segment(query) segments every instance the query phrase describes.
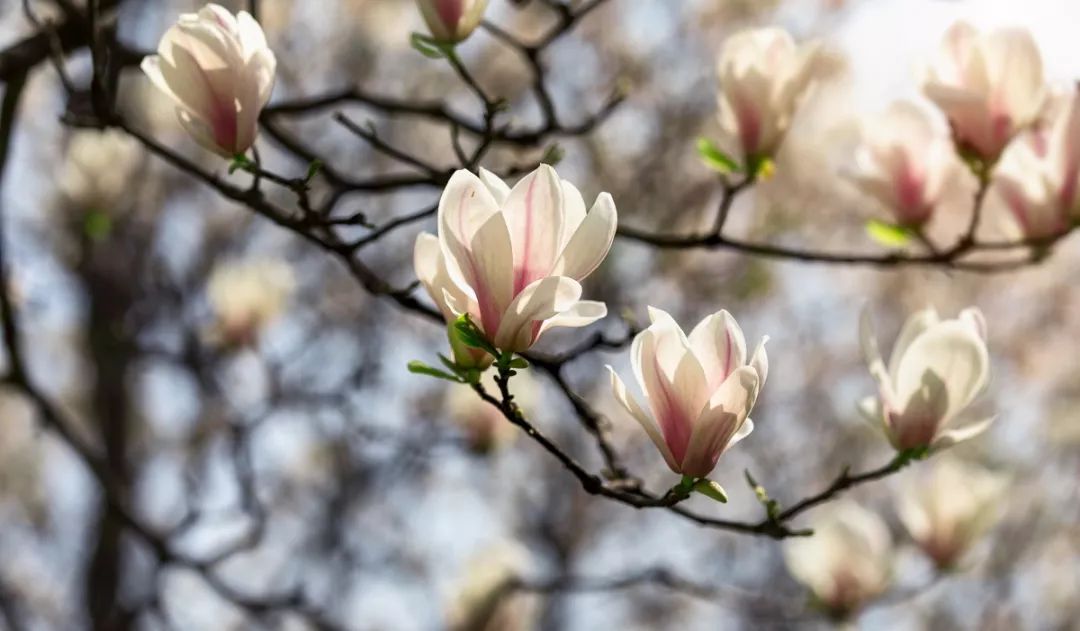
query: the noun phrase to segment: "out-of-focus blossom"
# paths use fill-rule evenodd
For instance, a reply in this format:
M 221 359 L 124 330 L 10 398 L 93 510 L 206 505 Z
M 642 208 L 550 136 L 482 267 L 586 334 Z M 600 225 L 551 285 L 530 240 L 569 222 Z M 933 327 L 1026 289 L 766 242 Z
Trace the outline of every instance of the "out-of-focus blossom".
M 518 607 L 521 603 L 520 599 L 507 599 L 504 591 L 512 580 L 519 578 L 527 568 L 529 561 L 528 552 L 518 544 L 504 542 L 485 549 L 468 563 L 461 581 L 453 589 L 446 613 L 446 627 L 454 631 L 499 631 L 526 630 L 528 617 Z
M 608 193 L 601 193 L 588 214 L 582 196 L 572 184 L 560 178 L 552 168 L 544 164 L 518 182 L 512 189 L 493 174 L 482 169 L 479 177 L 463 169 L 454 174 L 443 193 L 438 210 L 439 235 L 419 234 L 414 251 L 415 272 L 448 321 L 467 313 L 486 338 L 501 351 L 521 352 L 533 345 L 544 332 L 556 327 L 582 327 L 606 316 L 606 306 L 599 302 L 580 300 L 582 289 L 579 282 L 591 273 L 607 255 L 614 237 L 617 219 L 615 205 Z
M 470 388 L 450 387 L 446 389 L 446 403 L 450 416 L 464 433 L 469 449 L 478 454 L 487 454 L 514 441 L 522 431 L 508 421 L 499 410 L 481 399 Z M 515 401 L 527 418 L 531 418 L 537 408 L 538 384 L 528 371 L 522 371 L 514 378 L 512 388 Z M 493 371 L 488 371 L 481 376 L 481 383 L 488 392 L 498 392 Z
M 897 500 L 898 515 L 912 537 L 940 569 L 952 568 L 979 538 L 991 528 L 999 515 L 998 507 L 1007 485 L 1004 477 L 981 468 L 952 459 L 946 458 L 935 462 L 928 475 L 910 479 Z
M 773 155 L 779 147 L 797 109 L 815 78 L 820 49 L 816 42 L 796 45 L 790 34 L 780 28 L 764 28 L 736 33 L 727 40 L 721 52 L 718 69 L 720 86 L 719 113 L 724 147 L 746 159 Z
M 213 337 L 222 344 L 229 346 L 240 346 L 253 343 L 259 332 L 283 312 L 295 287 L 295 280 L 291 269 L 286 263 L 276 260 L 246 260 L 225 263 L 215 268 L 209 279 L 207 291 L 210 305 L 216 320 Z
M 1080 198 L 1078 194 L 1078 180 L 1080 176 L 1080 94 L 1076 90 L 1056 96 L 1051 102 L 1047 124 L 1025 131 L 1006 150 L 994 174 L 993 189 L 1005 204 L 1022 236 L 1033 239 L 1051 238 L 1065 233 L 1080 216 Z
M 180 122 L 200 145 L 226 158 L 245 153 L 255 141 L 259 114 L 269 99 L 274 83 L 276 58 L 268 46 L 262 29 L 249 13 L 242 11 L 235 16 L 219 5 L 209 3 L 196 14 L 181 14 L 177 23 L 166 31 L 159 44 L 158 54 L 146 57 L 142 63 L 142 69 L 156 86 L 175 101 Z
M 141 161 L 142 151 L 137 141 L 118 130 L 81 130 L 74 133 L 70 140 L 60 174 L 60 188 L 67 200 L 82 209 L 106 212 L 116 210 L 126 194 L 131 190 L 131 180 Z
M 886 525 L 877 515 L 850 501 L 843 500 L 823 509 L 811 526 L 814 532 L 812 537 L 790 539 L 784 546 L 785 561 L 792 576 L 809 588 L 820 605 L 833 617 L 843 619 L 883 593 L 890 583 L 893 552 L 891 537 Z
M 872 375 L 879 385 L 879 395 L 860 401 L 859 409 L 871 423 L 882 428 L 892 445 L 899 451 L 921 448 L 944 448 L 979 434 L 993 421 L 993 417 L 976 420 L 961 418 L 963 412 L 988 386 L 990 368 L 986 339 L 986 326 L 982 314 L 975 308 L 964 309 L 957 319 L 941 320 L 935 309 L 927 308 L 910 316 L 900 331 L 887 367 L 879 351 L 869 311 L 863 311 L 860 329 L 862 349 Z
M 458 43 L 469 37 L 482 20 L 489 0 L 417 0 L 418 5 L 433 38 L 437 41 L 444 43 Z
M 709 475 L 724 451 L 748 435 L 754 427 L 748 416 L 767 377 L 768 362 L 764 347 L 767 337 L 760 342 L 748 363 L 744 336 L 737 322 L 725 310 L 713 314 L 697 325 L 688 338 L 670 315 L 650 306 L 651 325 L 635 337 L 631 349 L 631 360 L 636 378 L 645 395 L 651 415 L 641 407 L 612 368 L 608 366 L 615 398 L 641 424 L 673 472 L 697 478 Z
M 1045 91 L 1042 60 L 1037 46 L 1029 32 L 1022 29 L 1003 29 L 981 34 L 967 23 L 957 22 L 947 32 L 936 59 L 924 72 L 922 91 L 948 115 L 957 143 L 994 162 L 1014 135 L 1037 120 L 1044 101 Z
M 959 174 L 959 163 L 947 129 L 920 107 L 908 102 L 896 102 L 884 114 L 864 124 L 862 143 L 856 150 L 855 169 L 850 177 L 862 192 L 874 198 L 893 214 L 898 223 L 907 226 L 920 226 L 929 219 L 942 201 L 948 186 Z

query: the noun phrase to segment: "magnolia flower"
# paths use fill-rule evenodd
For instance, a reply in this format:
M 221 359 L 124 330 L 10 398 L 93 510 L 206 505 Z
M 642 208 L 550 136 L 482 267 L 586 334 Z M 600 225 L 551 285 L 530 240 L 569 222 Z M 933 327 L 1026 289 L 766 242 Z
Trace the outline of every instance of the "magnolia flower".
M 839 619 L 845 618 L 885 591 L 891 579 L 892 547 L 891 537 L 887 527 L 878 515 L 847 500 L 842 500 L 823 510 L 812 525 L 813 537 L 789 539 L 784 548 L 785 561 L 792 576 L 810 589 L 814 596 L 829 613 Z
M 222 343 L 233 346 L 250 344 L 261 329 L 268 325 L 283 311 L 295 287 L 295 283 L 291 268 L 283 262 L 274 260 L 248 260 L 224 263 L 214 269 L 208 281 L 207 294 L 216 322 L 213 337 Z
M 458 43 L 468 38 L 482 20 L 488 0 L 416 0 L 433 39 L 442 43 Z
M 556 327 L 582 327 L 607 315 L 604 303 L 580 300 L 582 289 L 579 283 L 603 261 L 612 243 L 616 226 L 616 210 L 610 194 L 601 193 L 588 214 L 581 194 L 571 183 L 560 179 L 552 167 L 543 165 L 522 179 L 512 189 L 493 174 L 481 168 L 479 177 L 463 169 L 453 175 L 441 198 L 438 211 L 438 237 L 422 233 L 415 243 L 414 262 L 417 276 L 449 322 L 466 313 L 495 347 L 505 352 L 521 352 L 532 346 L 544 332 Z
M 929 474 L 917 480 L 909 478 L 910 483 L 904 488 L 897 501 L 898 516 L 911 536 L 940 569 L 946 569 L 954 566 L 977 539 L 992 527 L 999 515 L 997 510 L 1007 485 L 1005 478 L 981 468 L 951 459 L 944 459 L 935 462 Z
M 855 152 L 855 171 L 849 175 L 861 191 L 874 198 L 890 211 L 902 226 L 919 226 L 926 222 L 941 202 L 949 184 L 956 176 L 958 163 L 947 129 L 918 106 L 907 102 L 896 102 L 881 116 L 864 126 L 862 143 Z
M 1080 174 L 1080 92 L 1070 91 L 1053 99 L 1047 124 L 1024 132 L 1006 150 L 994 174 L 993 189 L 1009 210 L 1016 225 L 1024 236 L 1031 239 L 1044 239 L 1058 236 L 1069 230 L 1073 222 L 1080 217 L 1080 199 L 1078 195 L 1078 178 Z
M 67 200 L 84 210 L 113 211 L 131 189 L 130 181 L 142 158 L 142 151 L 139 143 L 129 136 L 117 130 L 83 130 L 74 133 L 71 138 L 60 174 L 60 188 Z
M 159 43 L 158 54 L 146 57 L 140 66 L 155 85 L 175 102 L 180 123 L 200 145 L 226 158 L 245 153 L 254 142 L 259 114 L 271 95 L 276 64 L 275 56 L 268 47 L 262 29 L 249 13 L 242 11 L 235 16 L 219 5 L 208 4 L 196 14 L 182 14 L 176 24 L 168 29 Z
M 787 31 L 775 27 L 738 32 L 729 38 L 722 49 L 718 69 L 720 85 L 719 113 L 725 146 L 747 158 L 772 155 L 778 148 L 798 107 L 814 78 L 820 48 L 816 42 L 797 46 Z
M 862 349 L 872 375 L 879 385 L 879 397 L 868 397 L 860 402 L 859 409 L 871 423 L 882 428 L 892 445 L 900 451 L 918 448 L 944 448 L 979 434 L 993 421 L 992 417 L 973 421 L 960 419 L 961 413 L 986 389 L 989 378 L 989 358 L 986 343 L 986 326 L 982 314 L 975 308 L 965 309 L 957 319 L 941 321 L 935 309 L 928 308 L 909 317 L 897 337 L 887 368 L 879 352 L 869 312 L 863 311 L 860 327 Z
M 973 150 L 987 160 L 994 161 L 1014 135 L 1037 119 L 1044 101 L 1044 84 L 1042 61 L 1037 47 L 1029 32 L 1022 29 L 1004 29 L 982 34 L 967 23 L 957 22 L 946 34 L 937 58 L 924 72 L 923 92 L 944 111 L 952 124 L 955 137 L 960 144 Z
M 739 325 L 727 311 L 720 311 L 702 320 L 687 337 L 668 313 L 649 307 L 651 325 L 634 338 L 631 349 L 631 360 L 637 381 L 644 392 L 651 415 L 641 407 L 612 368 L 608 366 L 615 398 L 642 426 L 673 472 L 696 478 L 706 477 L 714 468 L 721 454 L 753 431 L 753 423 L 748 416 L 767 377 L 768 362 L 764 347 L 768 338 L 762 338 L 747 365 L 745 340 Z
M 527 569 L 530 563 L 528 551 L 518 543 L 500 542 L 484 549 L 467 563 L 464 574 L 452 591 L 452 596 L 446 606 L 445 627 L 453 631 L 500 631 L 523 630 L 529 626 L 524 622 L 530 618 L 529 604 L 517 598 L 511 599 L 505 598 L 507 587 Z

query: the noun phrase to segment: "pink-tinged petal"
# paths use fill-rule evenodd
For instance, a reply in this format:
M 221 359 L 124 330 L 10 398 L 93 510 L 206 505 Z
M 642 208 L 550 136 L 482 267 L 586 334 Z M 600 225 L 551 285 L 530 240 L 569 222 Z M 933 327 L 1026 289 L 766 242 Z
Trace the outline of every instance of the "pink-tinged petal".
M 459 24 L 464 15 L 466 0 L 434 0 L 435 4 L 435 8 L 441 22 L 451 31 L 456 31 Z
M 679 467 L 654 420 L 642 409 L 634 397 L 629 394 L 624 383 L 609 364 L 607 368 L 610 374 L 612 390 L 617 401 L 637 420 L 663 457 L 670 469 L 676 473 L 680 472 Z
M 509 307 L 513 298 L 512 289 L 512 270 L 507 264 L 511 257 L 509 232 L 502 213 L 493 213 L 475 234 L 469 246 L 468 260 L 460 263 L 468 266 L 476 281 L 472 286 L 475 292 L 481 316 L 481 329 L 490 336 L 499 329 L 504 311 Z
M 889 410 L 887 421 L 891 441 L 898 450 L 904 450 L 930 446 L 939 431 L 948 408 L 948 399 L 945 383 L 934 373 L 927 371 L 923 373 L 922 385 L 908 397 L 902 410 Z
M 677 462 L 682 462 L 685 455 L 696 414 L 691 416 L 676 396 L 670 379 L 661 368 L 658 356 L 658 336 L 654 330 L 646 330 L 635 338 L 635 348 L 632 348 L 634 367 L 651 409 L 653 416 L 660 428 L 665 440 Z
M 194 117 L 186 110 L 178 108 L 177 113 L 180 124 L 196 143 L 202 147 L 225 158 L 231 158 L 234 154 L 230 152 L 228 148 L 221 147 L 215 137 L 213 130 L 209 127 L 200 119 Z
M 536 280 L 551 275 L 558 253 L 559 240 L 563 223 L 562 190 L 561 182 L 554 170 L 549 165 L 541 165 L 538 169 L 526 176 L 512 189 L 503 206 L 503 212 L 510 230 L 513 251 L 514 283 L 515 295 Z
M 648 305 L 647 309 L 651 323 L 648 329 L 655 333 L 657 362 L 667 380 L 673 381 L 678 368 L 685 356 L 691 353 L 688 340 L 677 322 L 666 311 Z
M 236 18 L 233 14 L 223 7 L 215 3 L 208 3 L 201 9 L 197 13 L 198 18 L 203 21 L 209 21 L 215 24 L 229 34 L 236 36 L 238 32 L 238 23 Z
M 710 390 L 715 390 L 738 368 L 746 364 L 746 350 L 744 334 L 736 321 L 725 309 L 705 318 L 694 328 L 689 337 L 690 348 L 700 361 L 704 369 Z
M 581 286 L 575 280 L 565 277 L 547 277 L 534 282 L 517 295 L 514 300 L 504 312 L 494 343 L 500 350 L 519 352 L 526 350 L 534 343 L 543 321 L 571 309 L 578 301 L 581 295 Z
M 477 176 L 466 170 L 459 170 L 453 174 L 441 196 L 438 211 L 438 231 L 440 240 L 449 257 L 448 268 L 451 275 L 460 278 L 463 284 L 475 288 L 474 283 L 478 282 L 476 272 L 469 264 L 471 257 L 469 246 L 477 230 L 494 214 L 499 212 L 499 208 L 488 189 Z
M 758 375 L 754 369 L 745 366 L 736 370 L 721 386 L 709 401 L 709 406 L 694 423 L 688 449 L 682 461 L 682 472 L 686 475 L 703 478 L 712 472 L 720 456 L 743 426 L 756 398 L 759 387 Z
M 613 242 L 617 224 L 617 213 L 612 198 L 606 193 L 602 193 L 597 199 L 592 209 L 579 224 L 562 251 L 561 257 L 555 265 L 553 273 L 583 280 L 597 268 L 607 255 Z

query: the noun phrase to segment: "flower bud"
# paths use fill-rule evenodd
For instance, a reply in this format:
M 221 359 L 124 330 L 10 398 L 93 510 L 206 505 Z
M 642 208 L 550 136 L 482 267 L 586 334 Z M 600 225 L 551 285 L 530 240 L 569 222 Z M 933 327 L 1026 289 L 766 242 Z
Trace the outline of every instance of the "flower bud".
M 999 503 L 1004 494 L 1007 483 L 1004 477 L 981 468 L 953 459 L 936 460 L 929 472 L 908 480 L 897 500 L 897 511 L 902 523 L 925 554 L 942 570 L 953 568 L 976 541 L 992 527 L 999 516 Z
M 887 526 L 876 514 L 846 499 L 825 508 L 811 525 L 814 533 L 811 537 L 790 539 L 785 545 L 784 556 L 789 570 L 794 577 L 809 588 L 820 605 L 835 619 L 844 619 L 884 592 L 891 580 L 892 542 Z
M 416 0 L 433 39 L 441 43 L 450 44 L 456 44 L 468 38 L 482 20 L 488 0 Z
M 922 90 L 949 118 L 958 144 L 990 162 L 994 162 L 1014 135 L 1037 119 L 1043 104 L 1045 92 L 1042 60 L 1037 45 L 1029 32 L 1022 29 L 1003 29 L 982 34 L 967 23 L 957 22 L 946 34 L 937 58 L 925 71 Z
M 1008 209 L 1016 229 L 1023 237 L 1031 239 L 1047 239 L 1059 236 L 1070 230 L 1074 222 L 1080 219 L 1080 92 L 1074 89 L 1056 94 L 1049 104 L 1044 123 L 1023 133 L 1007 148 L 994 172 L 992 190 Z
M 215 268 L 209 279 L 207 289 L 208 299 L 216 321 L 210 337 L 224 346 L 236 347 L 253 344 L 261 331 L 283 312 L 296 284 L 291 269 L 286 263 L 274 260 L 251 260 L 225 263 Z
M 269 100 L 274 82 L 276 58 L 268 46 L 262 29 L 251 15 L 242 11 L 235 16 L 219 5 L 209 3 L 197 13 L 180 15 L 178 22 L 167 30 L 159 43 L 158 54 L 144 58 L 141 67 L 153 83 L 176 103 L 178 116 L 182 126 L 200 145 L 226 158 L 243 154 L 254 144 L 260 112 Z
M 860 191 L 873 198 L 889 211 L 901 226 L 917 227 L 927 222 L 943 200 L 948 185 L 955 180 L 960 166 L 946 126 L 933 118 L 921 108 L 908 102 L 894 103 L 884 114 L 865 124 L 862 133 L 862 142 L 856 151 L 854 171 L 849 176 Z
M 635 337 L 631 349 L 633 367 L 650 408 L 651 415 L 641 407 L 612 368 L 608 366 L 615 398 L 642 426 L 673 472 L 694 478 L 702 478 L 710 474 L 722 453 L 753 431 L 753 423 L 748 416 L 767 377 L 768 362 L 764 347 L 767 337 L 759 343 L 752 356 L 748 358 L 744 336 L 736 321 L 724 310 L 705 318 L 687 337 L 672 317 L 661 310 L 649 307 L 651 325 Z M 714 490 L 703 486 L 702 491 Z
M 720 84 L 719 109 L 721 128 L 724 135 L 724 149 L 745 158 L 746 162 L 774 155 L 782 141 L 798 108 L 821 71 L 819 44 L 815 43 L 797 45 L 788 32 L 778 28 L 764 28 L 736 33 L 727 40 L 720 55 L 718 70 Z

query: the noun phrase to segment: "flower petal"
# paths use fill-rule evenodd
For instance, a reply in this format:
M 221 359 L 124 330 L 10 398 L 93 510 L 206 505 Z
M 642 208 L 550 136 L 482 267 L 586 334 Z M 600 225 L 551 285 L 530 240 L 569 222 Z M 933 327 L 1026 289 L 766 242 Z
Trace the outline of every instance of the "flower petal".
M 554 276 L 540 279 L 532 283 L 516 296 L 514 300 L 504 312 L 494 342 L 499 350 L 519 352 L 526 350 L 533 344 L 543 321 L 571 309 L 578 301 L 582 291 L 579 283 L 571 278 Z
M 738 368 L 746 364 L 746 350 L 744 334 L 735 320 L 725 309 L 709 316 L 700 322 L 689 335 L 690 348 L 700 361 L 704 369 L 710 389 L 716 389 Z
M 939 316 L 935 309 L 929 307 L 912 314 L 905 322 L 900 331 L 891 353 L 888 369 L 890 375 L 896 375 L 899 367 L 900 360 L 913 341 L 924 332 L 940 322 Z
M 943 426 L 986 388 L 989 375 L 989 356 L 984 342 L 968 324 L 955 320 L 944 322 L 925 332 L 910 344 L 900 359 L 895 377 L 897 401 L 906 402 L 927 387 L 928 379 L 933 382 L 930 395 L 934 397 L 942 396 L 946 399 L 942 402 L 924 402 L 934 409 L 942 408 L 942 416 L 938 425 Z
M 569 309 L 544 321 L 540 328 L 538 339 L 547 331 L 553 328 L 576 328 L 586 326 L 605 317 L 607 313 L 607 308 L 605 303 L 597 301 L 587 301 L 581 300 Z
M 697 477 L 707 476 L 715 467 L 717 460 L 743 426 L 756 398 L 759 385 L 758 375 L 752 367 L 744 366 L 735 371 L 721 386 L 708 402 L 708 406 L 695 421 L 686 454 L 682 461 L 682 473 Z
M 570 237 L 554 267 L 554 273 L 582 280 L 594 271 L 608 254 L 615 236 L 617 224 L 617 213 L 611 196 L 603 192 L 597 199 L 592 209 L 579 223 L 580 224 Z
M 970 439 L 984 432 L 992 424 L 996 417 L 992 416 L 987 418 L 964 424 L 960 427 L 945 430 L 940 433 L 932 446 L 934 450 L 947 448 L 956 444 Z
M 629 394 L 624 383 L 609 364 L 607 368 L 610 374 L 612 390 L 616 399 L 639 423 L 657 448 L 672 471 L 679 474 L 680 469 L 654 420 L 642 409 L 633 396 Z
M 551 275 L 558 255 L 558 249 L 563 223 L 563 202 L 561 181 L 555 171 L 549 165 L 541 165 L 538 169 L 526 176 L 515 185 L 502 207 L 510 231 L 513 253 L 514 283 L 515 294 L 536 280 Z
M 499 206 L 504 205 L 510 193 L 511 189 L 503 180 L 493 173 L 482 167 L 479 170 L 479 178 L 488 189 L 494 199 Z

